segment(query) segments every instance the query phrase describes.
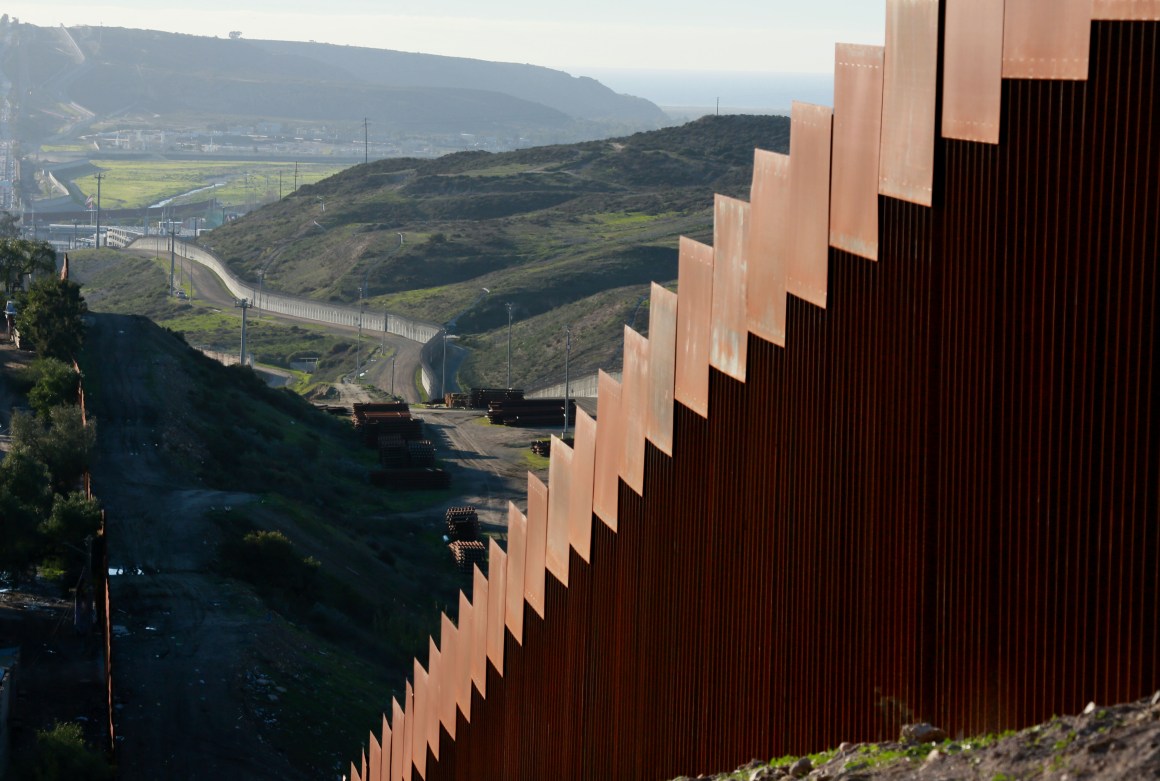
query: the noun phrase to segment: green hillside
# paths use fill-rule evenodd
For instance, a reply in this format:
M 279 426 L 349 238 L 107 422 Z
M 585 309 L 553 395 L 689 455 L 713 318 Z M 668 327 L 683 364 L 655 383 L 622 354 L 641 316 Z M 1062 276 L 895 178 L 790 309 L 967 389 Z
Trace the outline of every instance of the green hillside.
M 356 302 L 365 280 L 367 306 L 436 322 L 452 322 L 474 353 L 460 377 L 464 383 L 492 385 L 505 383 L 507 318 L 505 303 L 514 303 L 513 384 L 533 387 L 563 378 L 562 328 L 573 327 L 573 372 L 618 367 L 622 326 L 635 318 L 638 330 L 647 328 L 647 312 L 638 308 L 651 280 L 667 284 L 676 280 L 679 235 L 711 242 L 713 193 L 748 197 L 754 148 L 788 151 L 789 118 L 769 116 L 706 117 L 683 126 L 604 141 L 535 148 L 500 154 L 477 152 L 453 154 L 435 160 L 395 159 L 353 167 L 205 235 L 202 239 L 242 277 L 256 281 L 263 270 L 268 288 L 329 301 Z

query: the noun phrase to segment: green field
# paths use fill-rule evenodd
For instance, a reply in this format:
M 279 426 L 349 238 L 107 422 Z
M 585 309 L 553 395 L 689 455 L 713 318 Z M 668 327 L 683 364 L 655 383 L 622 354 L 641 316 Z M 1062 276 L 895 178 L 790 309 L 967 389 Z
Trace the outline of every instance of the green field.
M 294 163 L 261 161 L 111 160 L 98 159 L 90 161 L 103 172 L 101 187 L 101 205 L 103 209 L 143 209 L 168 198 L 176 198 L 176 202 L 204 200 L 213 197 L 226 206 L 253 207 L 274 201 L 303 185 L 315 183 L 350 166 L 330 163 L 304 162 L 297 164 L 297 179 Z M 96 174 L 74 180 L 82 194 L 97 196 Z M 182 197 L 185 193 L 205 187 L 213 188 Z

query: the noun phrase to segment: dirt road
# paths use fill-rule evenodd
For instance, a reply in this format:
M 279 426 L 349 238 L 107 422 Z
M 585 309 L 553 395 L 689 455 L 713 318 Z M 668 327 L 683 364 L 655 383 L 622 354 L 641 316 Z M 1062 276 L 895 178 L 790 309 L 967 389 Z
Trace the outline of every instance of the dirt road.
M 209 507 L 237 506 L 253 499 L 249 495 L 204 490 L 190 475 L 174 470 L 164 452 L 181 445 L 181 413 L 167 402 L 167 394 L 179 380 L 166 355 L 145 347 L 150 337 L 142 320 L 130 316 L 100 315 L 86 337 L 97 354 L 111 358 L 101 372 L 102 385 L 90 408 L 98 420 L 99 457 L 93 470 L 93 485 L 108 514 L 110 560 L 111 584 L 114 613 L 113 657 L 119 737 L 120 779 L 258 779 L 307 777 L 254 737 L 258 724 L 253 708 L 243 693 L 251 657 L 263 641 L 258 601 L 212 572 L 218 539 L 215 527 L 203 515 Z

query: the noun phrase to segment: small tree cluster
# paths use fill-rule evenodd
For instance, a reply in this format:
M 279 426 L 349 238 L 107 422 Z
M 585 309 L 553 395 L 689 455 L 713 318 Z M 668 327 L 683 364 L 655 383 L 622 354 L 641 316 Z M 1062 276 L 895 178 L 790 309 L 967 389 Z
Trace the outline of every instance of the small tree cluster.
M 48 277 L 40 279 L 32 285 L 16 318 L 16 325 L 22 336 L 30 342 L 38 352 L 46 356 L 70 361 L 80 347 L 84 336 L 84 316 L 88 310 L 79 286 L 75 282 Z
M 89 536 L 97 533 L 102 518 L 97 500 L 87 498 L 79 489 L 79 481 L 87 466 L 95 444 L 95 427 L 81 425 L 79 409 L 75 407 L 54 407 L 45 421 L 19 411 L 12 417 L 13 447 L 0 464 L 0 540 L 0 569 L 18 579 L 38 564 L 49 561 L 70 575 L 79 570 L 75 550 Z

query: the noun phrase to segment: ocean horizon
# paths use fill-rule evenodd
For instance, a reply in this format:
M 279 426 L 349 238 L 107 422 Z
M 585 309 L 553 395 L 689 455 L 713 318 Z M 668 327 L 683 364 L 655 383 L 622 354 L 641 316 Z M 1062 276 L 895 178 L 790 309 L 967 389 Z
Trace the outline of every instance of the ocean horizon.
M 833 73 L 756 72 L 591 68 L 566 69 L 574 75 L 592 77 L 616 92 L 644 98 L 663 108 L 701 109 L 711 113 L 719 105 L 723 112 L 751 111 L 759 113 L 788 113 L 794 100 L 827 105 L 833 104 Z

